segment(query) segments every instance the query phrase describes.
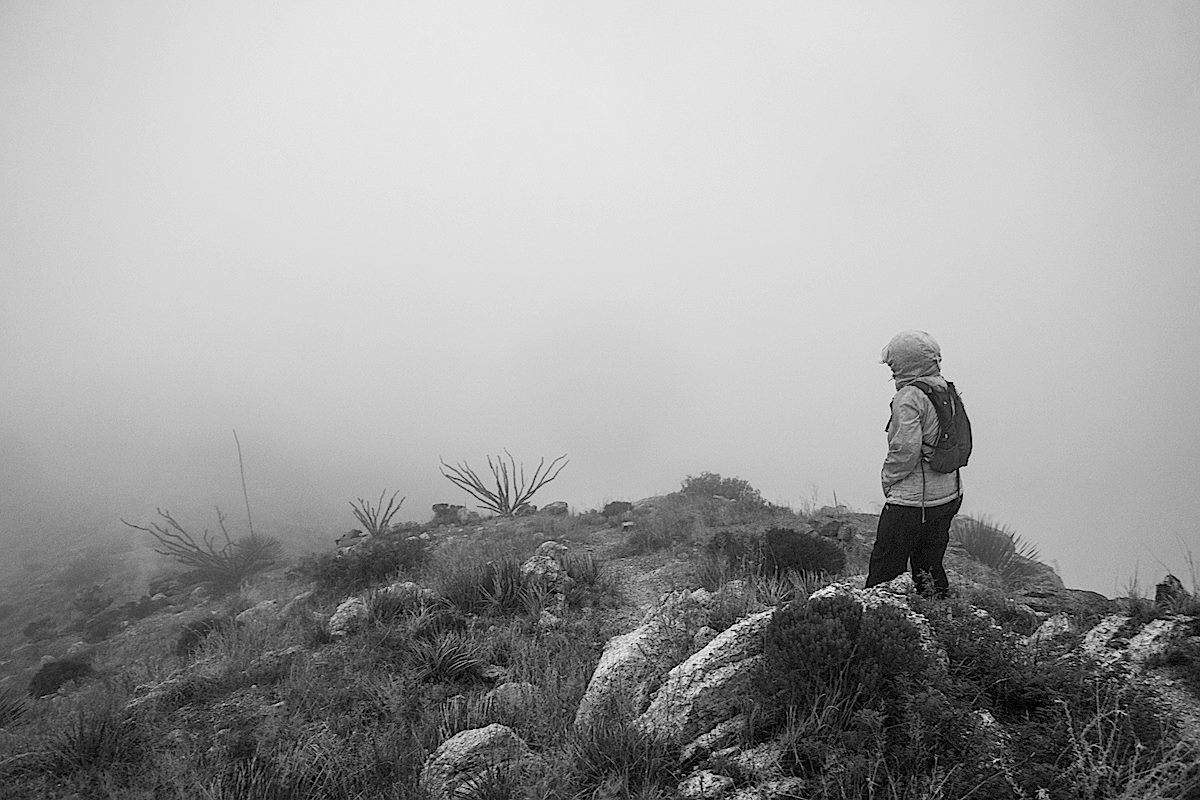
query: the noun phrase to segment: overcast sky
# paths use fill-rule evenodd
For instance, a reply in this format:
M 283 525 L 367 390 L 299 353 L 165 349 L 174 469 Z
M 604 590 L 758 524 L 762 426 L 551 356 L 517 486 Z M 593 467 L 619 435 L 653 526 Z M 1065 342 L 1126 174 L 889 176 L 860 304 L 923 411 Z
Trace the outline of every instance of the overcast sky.
M 990 515 L 1035 543 L 1070 585 L 1119 594 L 1136 573 L 1150 586 L 1170 567 L 1188 581 L 1185 550 L 1200 554 L 1200 424 L 1196 409 L 1200 295 L 1200 5 L 1193 2 L 940 4 L 852 3 L 87 3 L 2 0 L 0 10 L 0 518 L 8 534 L 121 527 L 115 518 L 150 519 L 156 505 L 192 511 L 242 507 L 232 429 L 238 429 L 259 526 L 274 533 L 351 527 L 347 499 L 399 488 L 408 518 L 427 519 L 431 502 L 470 500 L 438 474 L 438 457 L 475 464 L 506 447 L 528 464 L 567 452 L 571 463 L 537 500 L 565 499 L 578 509 L 669 491 L 705 469 L 748 479 L 775 503 L 832 502 L 878 511 L 890 380 L 878 352 L 897 330 L 923 328 L 942 342 L 944 374 L 959 385 L 976 430 L 963 513 Z

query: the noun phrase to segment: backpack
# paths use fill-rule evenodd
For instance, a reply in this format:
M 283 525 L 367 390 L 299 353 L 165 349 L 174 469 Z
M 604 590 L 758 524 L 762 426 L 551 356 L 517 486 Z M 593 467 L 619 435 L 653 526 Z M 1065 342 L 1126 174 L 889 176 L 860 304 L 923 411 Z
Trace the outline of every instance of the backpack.
M 967 464 L 972 448 L 972 435 L 970 423 L 964 407 L 953 383 L 948 381 L 945 390 L 918 381 L 911 384 L 922 391 L 932 403 L 937 415 L 939 431 L 938 440 L 934 447 L 934 451 L 927 459 L 928 466 L 938 473 L 951 473 Z

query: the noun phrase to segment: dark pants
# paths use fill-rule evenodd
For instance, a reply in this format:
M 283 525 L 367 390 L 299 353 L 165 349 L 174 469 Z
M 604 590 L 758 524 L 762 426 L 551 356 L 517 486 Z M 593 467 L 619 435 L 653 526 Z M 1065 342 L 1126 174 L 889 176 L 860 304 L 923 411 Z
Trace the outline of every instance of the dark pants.
M 910 568 L 918 591 L 925 595 L 946 596 L 949 584 L 943 565 L 943 558 L 948 544 L 951 521 L 960 508 L 962 501 L 960 497 L 948 503 L 924 508 L 886 504 L 880 516 L 875 543 L 871 554 L 868 577 L 865 586 L 869 587 L 892 580 Z

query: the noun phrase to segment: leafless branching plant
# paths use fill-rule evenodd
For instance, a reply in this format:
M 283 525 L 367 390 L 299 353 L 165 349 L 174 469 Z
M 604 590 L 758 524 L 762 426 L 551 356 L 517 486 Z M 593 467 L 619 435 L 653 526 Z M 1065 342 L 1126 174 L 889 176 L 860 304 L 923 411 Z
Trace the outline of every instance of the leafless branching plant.
M 251 575 L 269 568 L 278 557 L 282 548 L 278 540 L 253 535 L 236 540 L 232 539 L 225 525 L 225 517 L 220 508 L 216 509 L 219 526 L 224 540 L 222 545 L 206 528 L 199 541 L 189 532 L 165 509 L 156 508 L 162 522 L 153 522 L 148 526 L 137 525 L 121 519 L 126 526 L 149 534 L 157 541 L 154 551 L 196 571 L 198 577 L 225 588 L 236 587 Z
M 399 493 L 399 489 L 389 498 L 385 509 L 384 500 L 386 489 L 381 493 L 378 503 L 374 506 L 368 501 L 360 497 L 350 503 L 351 507 L 356 518 L 371 536 L 376 536 L 386 532 L 389 528 L 393 517 L 398 512 L 406 497 L 401 498 L 399 502 L 395 502 L 395 498 Z
M 531 477 L 527 480 L 523 463 L 519 465 L 506 449 L 507 463 L 502 456 L 488 456 L 487 461 L 496 486 L 492 489 L 465 461 L 455 466 L 449 465 L 441 458 L 442 475 L 480 501 L 479 508 L 493 511 L 502 516 L 513 516 L 516 511 L 529 502 L 537 491 L 556 478 L 568 462 L 565 454 L 554 459 L 547 465 L 543 456 Z

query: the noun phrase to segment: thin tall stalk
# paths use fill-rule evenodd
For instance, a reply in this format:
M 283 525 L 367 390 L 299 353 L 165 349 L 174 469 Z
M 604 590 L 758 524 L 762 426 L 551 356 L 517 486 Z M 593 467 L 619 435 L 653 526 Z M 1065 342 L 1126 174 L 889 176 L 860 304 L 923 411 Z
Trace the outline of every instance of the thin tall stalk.
M 248 520 L 249 534 L 252 539 L 255 536 L 253 528 L 249 501 L 244 472 L 244 467 L 240 443 L 235 429 L 233 429 L 233 433 L 238 454 L 239 462 L 239 468 L 241 479 Z

